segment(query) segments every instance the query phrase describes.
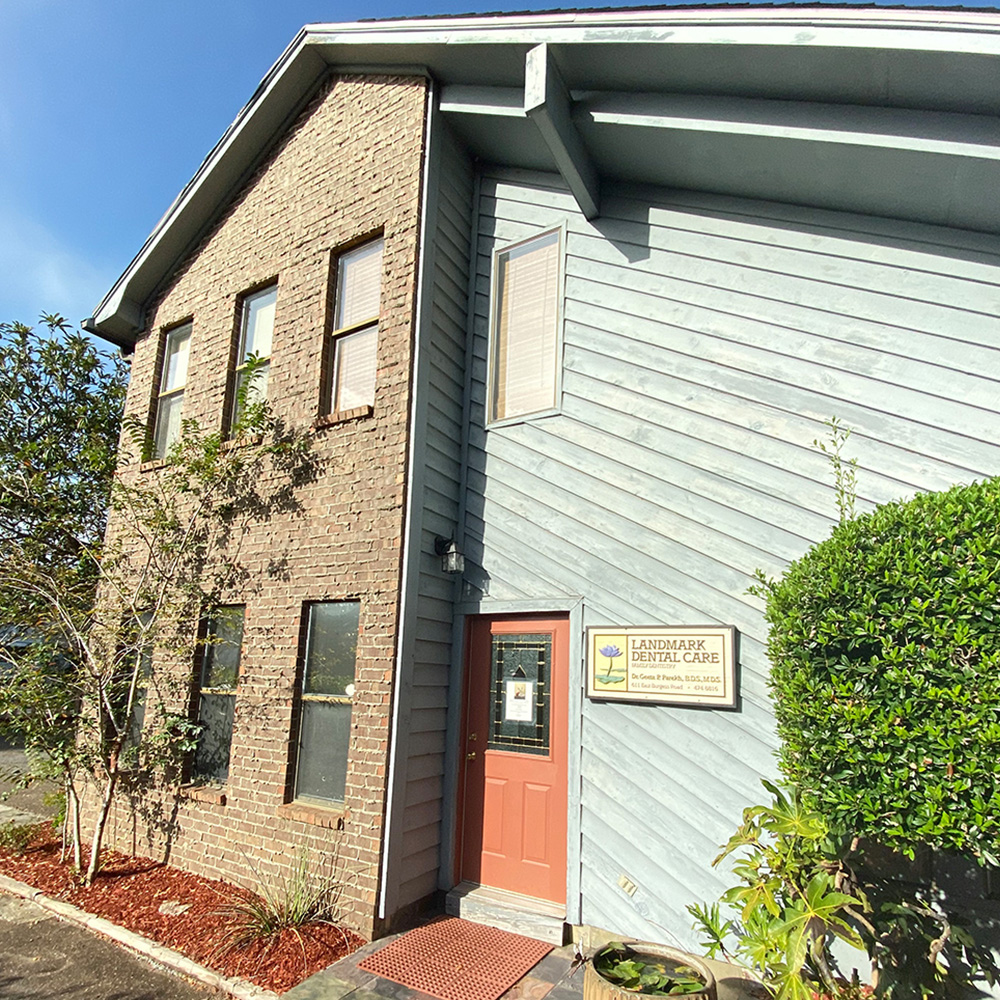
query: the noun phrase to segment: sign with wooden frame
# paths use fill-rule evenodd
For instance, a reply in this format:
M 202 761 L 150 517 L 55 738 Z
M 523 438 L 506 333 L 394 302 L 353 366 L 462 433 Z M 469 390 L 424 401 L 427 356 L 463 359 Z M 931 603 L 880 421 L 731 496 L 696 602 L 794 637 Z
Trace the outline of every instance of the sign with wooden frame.
M 586 629 L 587 695 L 593 699 L 629 701 L 735 709 L 738 704 L 737 677 L 738 631 L 732 626 L 671 626 L 629 627 L 599 626 Z

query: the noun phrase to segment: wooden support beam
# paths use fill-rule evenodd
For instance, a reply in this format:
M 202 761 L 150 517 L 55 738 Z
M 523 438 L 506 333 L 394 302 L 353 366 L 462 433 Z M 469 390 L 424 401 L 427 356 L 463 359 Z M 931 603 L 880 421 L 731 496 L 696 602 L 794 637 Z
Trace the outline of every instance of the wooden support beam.
M 542 43 L 527 51 L 525 71 L 524 113 L 534 122 L 585 217 L 590 220 L 599 214 L 600 196 L 600 178 L 583 141 L 572 119 L 570 95 L 554 63 L 546 42 Z

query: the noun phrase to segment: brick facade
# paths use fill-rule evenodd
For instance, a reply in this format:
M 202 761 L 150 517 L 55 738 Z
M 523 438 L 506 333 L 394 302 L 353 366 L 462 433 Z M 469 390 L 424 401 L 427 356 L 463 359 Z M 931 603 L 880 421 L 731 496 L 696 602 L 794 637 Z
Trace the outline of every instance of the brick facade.
M 417 78 L 341 76 L 326 83 L 148 310 L 146 331 L 136 346 L 126 412 L 142 417 L 151 412 L 163 330 L 185 320 L 194 321 L 183 415 L 213 430 L 223 419 L 242 294 L 276 280 L 277 300 L 268 394 L 277 415 L 299 429 L 309 429 L 321 474 L 296 494 L 302 509 L 253 526 L 242 550 L 253 586 L 226 599 L 247 605 L 229 778 L 224 788 L 167 789 L 132 809 L 123 795 L 112 817 L 109 840 L 143 852 L 168 852 L 170 863 L 207 875 L 247 882 L 253 878 L 246 858 L 264 875 L 281 874 L 304 847 L 317 859 L 337 854 L 345 874 L 345 920 L 366 935 L 377 933 L 376 913 L 399 594 L 411 383 L 411 350 L 421 191 L 426 83 Z M 294 705 L 304 601 L 360 600 L 360 628 L 344 809 L 300 805 L 287 800 L 294 739 Z M 385 239 L 375 405 L 329 416 L 322 401 L 330 315 L 331 263 L 336 251 L 377 233 Z M 180 662 L 173 667 L 187 684 L 193 666 Z M 128 474 L 156 475 L 155 469 L 131 465 Z M 276 559 L 285 561 L 283 574 L 268 571 Z

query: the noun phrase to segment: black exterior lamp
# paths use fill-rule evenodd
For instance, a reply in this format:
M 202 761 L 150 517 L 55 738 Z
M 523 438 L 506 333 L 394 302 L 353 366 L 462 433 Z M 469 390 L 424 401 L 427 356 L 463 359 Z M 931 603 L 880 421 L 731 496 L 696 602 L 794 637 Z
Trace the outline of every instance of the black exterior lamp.
M 447 574 L 459 574 L 464 572 L 465 566 L 465 558 L 453 538 L 445 538 L 440 536 L 435 539 L 435 554 L 441 557 L 441 567 L 443 572 Z

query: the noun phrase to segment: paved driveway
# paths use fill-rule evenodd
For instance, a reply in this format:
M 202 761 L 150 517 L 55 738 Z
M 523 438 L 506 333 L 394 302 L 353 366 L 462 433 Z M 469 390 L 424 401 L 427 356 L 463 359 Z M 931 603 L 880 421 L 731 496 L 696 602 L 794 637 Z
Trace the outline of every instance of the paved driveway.
M 0 895 L 0 996 L 7 1000 L 162 1000 L 202 1000 L 223 995 L 208 988 L 191 984 L 179 977 L 159 970 L 126 950 L 85 929 L 53 917 L 35 903 L 12 896 Z

